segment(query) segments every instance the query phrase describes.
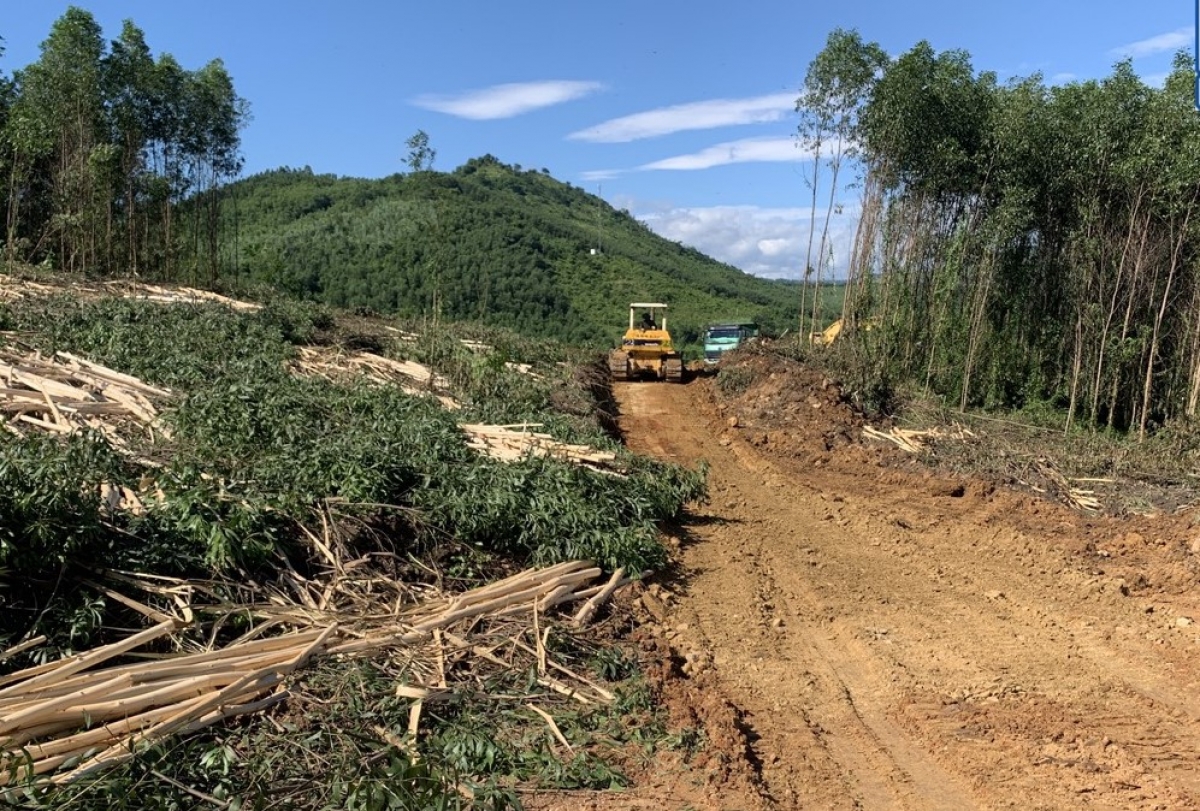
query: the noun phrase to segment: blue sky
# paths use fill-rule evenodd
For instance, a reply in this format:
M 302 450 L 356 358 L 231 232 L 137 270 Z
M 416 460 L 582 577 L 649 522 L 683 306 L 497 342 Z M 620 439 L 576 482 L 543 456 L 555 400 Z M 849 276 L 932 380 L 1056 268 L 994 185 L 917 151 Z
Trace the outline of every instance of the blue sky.
M 1126 53 L 1146 82 L 1160 83 L 1177 48 L 1193 48 L 1196 0 L 1108 3 L 1080 0 L 1016 0 L 986 4 L 944 0 L 859 0 L 856 4 L 694 0 L 686 5 L 649 0 L 465 2 L 217 0 L 80 0 L 111 39 L 130 18 L 143 30 L 154 53 L 170 52 L 187 68 L 222 57 L 254 116 L 242 136 L 247 173 L 285 166 L 358 177 L 381 177 L 404 169 L 405 140 L 419 129 L 428 133 L 441 171 L 488 153 L 507 163 L 541 169 L 627 209 L 660 233 L 756 274 L 797 279 L 803 261 L 811 194 L 803 179 L 809 165 L 793 140 L 798 119 L 792 108 L 808 64 L 834 27 L 854 28 L 896 56 L 925 38 L 938 50 L 965 49 L 977 70 L 995 70 L 1002 79 L 1040 71 L 1050 83 L 1101 77 Z M 6 50 L 0 68 L 8 74 L 38 57 L 39 45 L 68 4 L 40 0 L 10 1 L 0 17 Z M 854 192 L 845 193 L 845 212 L 834 216 L 835 253 L 845 256 L 854 223 Z

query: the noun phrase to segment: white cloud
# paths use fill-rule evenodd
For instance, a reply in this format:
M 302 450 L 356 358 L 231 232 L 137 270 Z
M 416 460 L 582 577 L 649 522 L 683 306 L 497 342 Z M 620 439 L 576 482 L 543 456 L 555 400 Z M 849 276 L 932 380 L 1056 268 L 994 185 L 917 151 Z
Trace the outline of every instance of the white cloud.
M 794 138 L 767 137 L 763 138 L 751 138 L 717 144 L 695 153 L 676 156 L 648 163 L 637 168 L 641 170 L 699 170 L 730 164 L 752 162 L 777 162 L 806 161 L 812 159 L 812 151 L 800 147 Z
M 1166 86 L 1167 79 L 1172 75 L 1168 72 L 1150 74 L 1142 77 L 1142 82 L 1147 86 L 1161 89 Z
M 572 133 L 568 137 L 575 140 L 612 143 L 633 141 L 683 131 L 708 129 L 717 127 L 777 121 L 795 109 L 796 93 L 778 93 L 768 95 L 739 99 L 717 99 L 677 105 L 646 111 L 610 120 L 589 128 Z
M 1183 27 L 1176 30 L 1114 48 L 1109 53 L 1114 56 L 1139 58 L 1167 51 L 1175 51 L 1193 44 L 1195 33 L 1193 27 Z
M 423 95 L 412 100 L 413 105 L 467 119 L 484 120 L 508 118 L 546 107 L 574 100 L 601 90 L 604 86 L 600 82 L 584 81 L 540 81 L 523 83 L 507 83 L 454 95 Z
M 1065 85 L 1077 79 L 1078 78 L 1076 74 L 1069 72 L 1062 72 L 1052 75 L 1049 79 L 1049 84 L 1053 86 Z
M 754 206 L 716 206 L 689 208 L 666 208 L 636 215 L 660 236 L 695 248 L 708 255 L 757 276 L 799 280 L 807 255 L 811 208 L 766 208 Z M 831 266 L 836 278 L 845 278 L 850 252 L 859 214 L 859 205 L 856 200 L 830 219 L 829 246 L 833 254 Z M 813 250 L 817 250 L 826 213 L 821 209 L 817 213 Z
M 626 170 L 606 169 L 602 170 L 592 170 L 581 172 L 581 178 L 586 181 L 599 181 L 612 179 L 624 174 Z

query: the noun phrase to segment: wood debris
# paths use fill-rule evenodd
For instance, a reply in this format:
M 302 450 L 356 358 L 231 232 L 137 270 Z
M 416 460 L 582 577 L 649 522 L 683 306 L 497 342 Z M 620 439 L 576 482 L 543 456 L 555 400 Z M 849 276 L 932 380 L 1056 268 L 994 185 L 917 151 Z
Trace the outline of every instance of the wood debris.
M 946 428 L 933 428 L 921 430 L 893 427 L 884 432 L 868 425 L 863 428 L 864 437 L 889 442 L 909 453 L 920 453 L 927 449 L 930 443 L 935 440 L 949 438 L 965 441 L 976 436 L 973 432 L 961 425 L 955 424 Z
M 909 453 L 919 453 L 925 450 L 928 440 L 940 436 L 940 432 L 935 429 L 921 431 L 894 427 L 885 432 L 868 425 L 863 428 L 864 436 L 872 439 L 889 442 Z
M 23 353 L 10 348 L 0 348 L 0 413 L 9 416 L 4 426 L 11 432 L 22 435 L 29 429 L 64 434 L 90 429 L 102 433 L 118 451 L 127 448 L 121 431 L 133 428 L 152 440 L 158 435 L 169 439 L 169 433 L 159 420 L 159 412 L 156 403 L 173 396 L 169 390 L 151 386 L 138 379 L 65 352 L 58 352 L 51 359 L 36 353 Z
M 390 326 L 383 327 L 395 336 L 396 340 L 402 343 L 409 344 L 415 343 L 421 338 L 420 334 L 406 331 Z M 541 376 L 534 371 L 532 364 L 511 361 L 507 361 L 503 364 L 507 369 L 536 378 L 541 380 Z M 484 354 L 494 351 L 494 347 L 486 343 L 469 339 L 460 339 L 459 343 L 475 353 Z
M 533 366 L 527 363 L 521 363 L 510 361 L 504 363 L 506 369 L 538 379 L 542 379 L 541 375 L 534 371 Z
M 412 726 L 419 726 L 421 702 L 443 700 L 474 683 L 468 673 L 458 685 L 446 683 L 451 667 L 480 661 L 510 670 L 525 668 L 515 657 L 528 656 L 532 646 L 521 641 L 529 629 L 524 621 L 531 616 L 536 630 L 539 614 L 565 603 L 609 595 L 629 578 L 613 577 L 603 586 L 590 585 L 602 573 L 588 561 L 572 561 L 519 574 L 455 596 L 437 596 L 382 612 L 378 601 L 357 611 L 295 612 L 281 635 L 265 637 L 262 630 L 279 627 L 278 617 L 230 643 L 173 655 L 127 655 L 145 646 L 171 638 L 190 623 L 192 612 L 166 619 L 119 642 L 0 677 L 0 787 L 30 781 L 59 785 L 73 783 L 124 762 L 151 745 L 237 716 L 258 712 L 288 697 L 295 672 L 316 659 L 396 652 L 410 665 L 411 681 L 397 685 L 397 695 L 415 699 Z M 559 664 L 548 660 L 535 680 L 542 688 L 584 704 L 611 702 L 612 694 Z M 189 584 L 159 577 L 146 581 L 147 588 L 178 594 Z M 261 617 L 270 613 L 253 606 L 241 609 L 242 616 Z M 148 606 L 143 613 L 158 618 L 165 616 Z M 0 653 L 0 662 L 16 654 L 14 649 Z M 17 647 L 26 651 L 38 640 Z
M 399 385 L 405 392 L 416 395 L 433 395 L 449 410 L 461 409 L 461 405 L 450 393 L 449 381 L 426 366 L 412 361 L 401 361 L 363 351 L 345 352 L 330 348 L 312 347 L 298 347 L 298 357 L 292 364 L 293 370 L 300 374 L 319 376 L 336 381 L 344 381 L 363 378 L 378 385 Z
M 1096 498 L 1093 490 L 1076 487 L 1058 470 L 1049 459 L 1034 459 L 1033 467 L 1040 475 L 1050 483 L 1057 494 L 1068 506 L 1081 511 L 1092 513 L 1101 511 L 1103 504 Z
M 263 309 L 261 304 L 234 299 L 214 292 L 188 287 L 163 287 L 140 283 L 119 282 L 115 283 L 121 291 L 121 297 L 172 304 L 205 304 L 214 303 L 223 305 L 240 312 L 255 312 Z
M 62 288 L 21 279 L 5 274 L 0 274 L 0 301 L 17 301 L 28 297 L 57 295 L 63 292 Z
M 97 284 L 74 281 L 58 284 L 45 284 L 0 273 L 0 301 L 13 301 L 26 298 L 51 296 L 69 293 L 78 298 L 99 298 L 112 296 L 171 304 L 220 304 L 241 312 L 253 312 L 263 309 L 261 304 L 234 299 L 211 291 L 188 287 L 167 287 L 123 280 Z
M 555 458 L 609 473 L 619 473 L 616 453 L 598 450 L 586 445 L 571 444 L 555 440 L 551 435 L 530 430 L 542 426 L 535 423 L 509 425 L 464 424 L 460 426 L 468 436 L 468 445 L 486 455 L 502 461 L 518 461 L 530 456 Z

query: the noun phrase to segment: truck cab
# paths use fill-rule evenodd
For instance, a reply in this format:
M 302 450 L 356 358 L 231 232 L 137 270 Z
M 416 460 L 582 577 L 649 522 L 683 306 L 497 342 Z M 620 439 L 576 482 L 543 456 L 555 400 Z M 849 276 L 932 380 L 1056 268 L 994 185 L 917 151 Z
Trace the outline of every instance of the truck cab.
M 718 363 L 724 353 L 739 347 L 749 340 L 758 337 L 759 331 L 758 325 L 752 322 L 744 321 L 709 324 L 705 329 L 704 336 L 704 363 L 710 366 Z

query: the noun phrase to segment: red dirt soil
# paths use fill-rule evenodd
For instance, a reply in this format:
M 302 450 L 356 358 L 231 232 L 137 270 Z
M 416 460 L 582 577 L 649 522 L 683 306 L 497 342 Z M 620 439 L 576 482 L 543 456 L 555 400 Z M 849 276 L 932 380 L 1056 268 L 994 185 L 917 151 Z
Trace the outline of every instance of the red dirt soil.
M 1200 570 L 1200 534 L 1185 516 L 1098 518 L 984 481 L 938 478 L 889 446 L 862 440 L 862 420 L 841 398 L 839 388 L 811 369 L 776 362 L 742 393 L 726 398 L 709 378 L 682 385 L 618 383 L 622 430 L 631 449 L 688 465 L 709 464 L 710 502 L 695 507 L 676 537 L 678 570 L 638 596 L 643 650 L 675 729 L 703 729 L 705 744 L 695 756 L 665 755 L 625 793 L 543 794 L 530 804 L 539 808 L 790 809 L 1200 809 L 1200 621 L 1196 584 Z

